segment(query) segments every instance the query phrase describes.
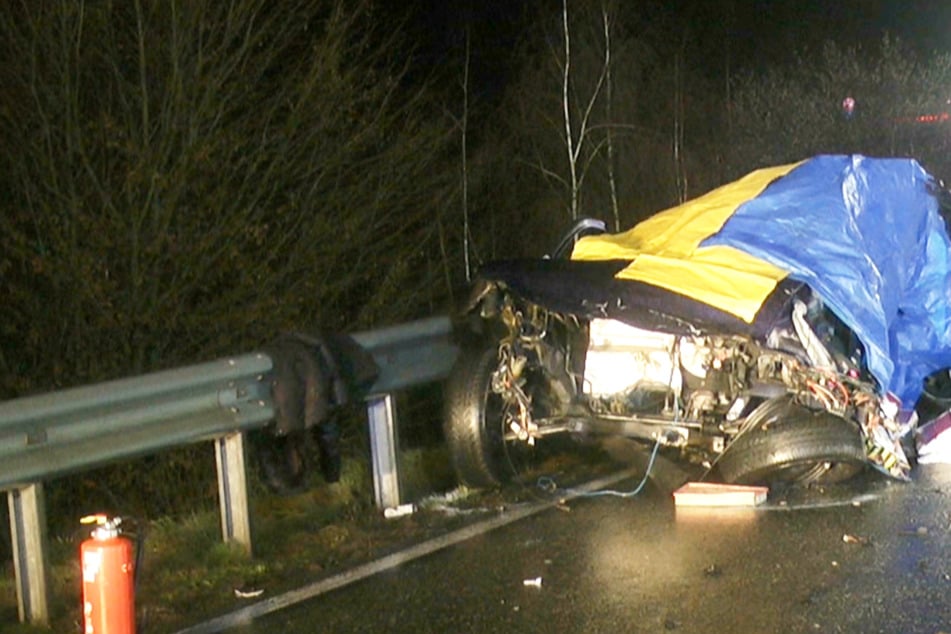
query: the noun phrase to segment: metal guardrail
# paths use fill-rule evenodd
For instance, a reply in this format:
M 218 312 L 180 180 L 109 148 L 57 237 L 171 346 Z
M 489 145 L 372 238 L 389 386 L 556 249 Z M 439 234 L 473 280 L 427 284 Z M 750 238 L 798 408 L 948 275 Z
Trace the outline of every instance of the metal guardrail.
M 396 420 L 397 416 L 393 393 L 402 389 L 443 379 L 448 375 L 458 351 L 451 340 L 451 324 L 447 317 L 435 317 L 389 328 L 354 334 L 353 338 L 365 349 L 371 352 L 379 369 L 379 375 L 366 401 L 374 487 L 376 504 L 381 508 L 398 506 L 400 502 L 397 450 L 398 444 Z
M 246 355 L 143 376 L 65 390 L 0 403 L 0 489 L 15 488 L 19 483 L 43 480 L 140 454 L 262 426 L 274 417 L 267 388 L 261 379 L 271 368 L 271 358 L 259 353 Z
M 274 415 L 267 375 L 273 363 L 265 353 L 254 353 L 157 373 L 12 400 L 0 403 L 0 489 L 7 490 L 20 620 L 44 624 L 49 620 L 47 592 L 48 561 L 43 480 L 196 442 L 211 441 L 215 446 L 223 540 L 240 543 L 250 552 L 252 546 L 247 494 L 245 433 L 266 425 Z M 353 338 L 373 356 L 381 371 L 367 399 L 376 502 L 381 508 L 400 504 L 394 391 L 446 378 L 458 351 L 450 340 L 450 323 L 447 317 L 437 317 L 355 334 Z

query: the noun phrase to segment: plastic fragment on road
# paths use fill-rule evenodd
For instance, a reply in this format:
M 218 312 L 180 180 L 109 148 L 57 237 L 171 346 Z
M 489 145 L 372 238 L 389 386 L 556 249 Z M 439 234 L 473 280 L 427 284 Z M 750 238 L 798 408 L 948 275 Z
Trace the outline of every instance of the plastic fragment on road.
M 474 491 L 464 486 L 460 486 L 443 494 L 432 494 L 419 499 L 416 503 L 416 511 L 422 510 L 441 513 L 448 516 L 455 516 L 490 512 L 494 509 L 482 506 L 466 507 L 467 500 L 474 497 Z
M 385 518 L 390 519 L 401 517 L 412 514 L 416 511 L 416 506 L 413 504 L 402 504 L 395 507 L 389 507 L 385 508 L 383 513 Z
M 698 482 L 688 482 L 672 493 L 676 506 L 733 507 L 742 507 L 755 506 L 765 501 L 769 491 L 768 487 Z
M 246 590 L 238 588 L 234 588 L 234 593 L 237 598 L 254 598 L 258 597 L 262 595 L 264 591 L 263 589 L 254 589 Z
M 919 427 L 916 434 L 917 458 L 919 463 L 924 464 L 951 463 L 951 411 L 947 411 L 931 421 Z

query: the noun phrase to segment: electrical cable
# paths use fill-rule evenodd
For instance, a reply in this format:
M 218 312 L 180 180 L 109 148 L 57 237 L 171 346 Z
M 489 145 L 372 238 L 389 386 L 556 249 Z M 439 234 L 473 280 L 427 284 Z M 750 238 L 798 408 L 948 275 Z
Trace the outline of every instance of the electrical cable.
M 610 496 L 624 498 L 630 498 L 638 495 L 646 484 L 651 474 L 653 467 L 661 442 L 657 439 L 652 450 L 644 476 L 638 485 L 632 491 L 603 490 L 587 492 L 574 489 L 573 488 L 563 489 L 566 492 L 571 494 L 576 497 L 593 497 Z M 538 479 L 537 484 L 538 488 L 548 492 L 553 492 L 559 489 L 554 479 L 548 476 L 543 476 Z

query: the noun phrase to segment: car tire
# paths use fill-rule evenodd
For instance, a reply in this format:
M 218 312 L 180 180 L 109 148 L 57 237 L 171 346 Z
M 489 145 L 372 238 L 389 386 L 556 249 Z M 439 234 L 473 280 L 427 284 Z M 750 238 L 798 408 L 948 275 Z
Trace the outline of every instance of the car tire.
M 496 346 L 464 350 L 460 354 L 446 384 L 444 426 L 445 437 L 456 474 L 461 484 L 476 488 L 493 487 L 508 481 L 519 471 L 529 447 L 520 441 L 506 442 L 503 429 L 505 404 L 501 396 L 491 390 L 491 376 L 498 366 L 498 350 Z
M 746 431 L 740 433 L 722 454 L 717 464 L 722 479 L 727 483 L 773 485 L 791 485 L 832 484 L 846 480 L 858 474 L 867 464 L 865 444 L 860 429 L 855 423 L 824 410 L 813 409 L 799 403 L 789 396 L 782 396 L 765 402 L 750 414 Z

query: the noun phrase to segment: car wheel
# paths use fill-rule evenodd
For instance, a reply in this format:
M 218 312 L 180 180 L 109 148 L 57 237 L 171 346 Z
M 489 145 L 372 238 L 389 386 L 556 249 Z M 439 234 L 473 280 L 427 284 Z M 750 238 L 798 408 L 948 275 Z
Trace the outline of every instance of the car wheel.
M 726 449 L 718 461 L 718 468 L 724 482 L 741 484 L 830 484 L 846 480 L 856 475 L 867 463 L 865 444 L 860 429 L 855 423 L 824 410 L 811 409 L 797 402 L 790 396 L 782 396 L 765 402 L 750 414 L 745 428 Z
M 509 406 L 491 387 L 492 375 L 499 365 L 497 346 L 487 348 L 462 351 L 446 384 L 444 427 L 446 441 L 460 483 L 472 487 L 492 487 L 511 480 L 514 475 L 522 471 L 534 452 L 524 441 L 506 437 L 505 420 Z M 532 371 L 526 369 L 530 384 Z

